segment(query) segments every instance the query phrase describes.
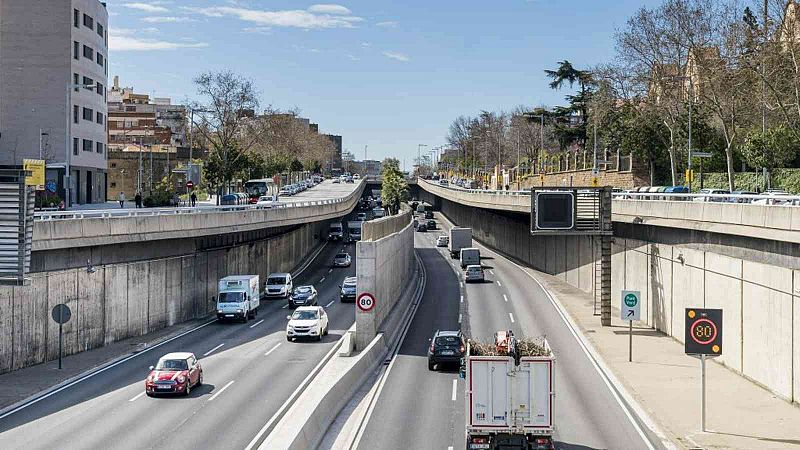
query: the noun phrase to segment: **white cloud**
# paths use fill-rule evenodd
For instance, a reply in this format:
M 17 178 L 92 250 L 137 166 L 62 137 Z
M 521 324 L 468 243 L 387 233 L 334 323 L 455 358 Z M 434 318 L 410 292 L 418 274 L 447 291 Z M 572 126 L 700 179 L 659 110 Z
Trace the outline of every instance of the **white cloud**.
M 345 7 L 341 5 L 333 4 L 315 4 L 308 8 L 309 12 L 322 14 L 343 15 L 348 15 L 352 14 L 352 11 Z
M 166 7 L 162 6 L 157 2 L 147 3 L 137 2 L 123 4 L 125 7 L 151 13 L 161 13 L 170 11 Z
M 381 27 L 393 28 L 397 26 L 398 24 L 398 22 L 394 21 L 386 21 L 382 22 L 379 22 L 375 24 L 376 26 Z
M 393 59 L 402 62 L 409 62 L 410 58 L 406 55 L 398 52 L 389 51 L 385 51 L 384 50 L 383 55 L 391 59 Z
M 208 47 L 207 43 L 194 41 L 188 42 L 173 42 L 143 37 L 141 35 L 153 34 L 159 31 L 154 28 L 146 28 L 141 30 L 112 28 L 109 32 L 109 49 L 115 51 L 142 51 L 165 50 L 170 50 L 186 48 L 203 48 Z
M 150 17 L 145 17 L 141 19 L 143 22 L 150 23 L 175 23 L 192 22 L 196 20 L 188 17 L 166 16 L 152 16 Z
M 361 45 L 362 47 L 367 48 L 371 46 L 371 43 L 367 42 L 362 42 Z
M 360 59 L 354 55 L 350 54 L 346 54 L 346 55 L 350 60 L 355 61 L 359 61 Z
M 246 33 L 257 34 L 261 34 L 265 35 L 272 34 L 272 32 L 271 28 L 267 27 L 247 27 L 242 29 L 242 31 Z
M 271 27 L 289 27 L 307 29 L 336 28 L 351 28 L 357 23 L 364 20 L 360 17 L 344 15 L 318 14 L 310 11 L 302 10 L 290 10 L 272 11 L 251 9 L 235 7 L 218 6 L 220 7 L 192 8 L 186 6 L 182 9 L 206 16 L 215 18 L 232 17 L 261 26 Z

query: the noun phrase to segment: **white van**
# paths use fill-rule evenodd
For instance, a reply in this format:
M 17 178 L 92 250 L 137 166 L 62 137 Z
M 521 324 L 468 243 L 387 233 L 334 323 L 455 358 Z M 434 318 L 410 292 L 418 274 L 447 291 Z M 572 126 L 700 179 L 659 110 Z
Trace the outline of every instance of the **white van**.
M 293 283 L 291 274 L 287 273 L 273 273 L 268 276 L 265 285 L 265 290 L 264 294 L 266 298 L 288 298 L 291 294 L 293 290 Z
M 249 318 L 255 318 L 260 303 L 259 284 L 259 275 L 241 275 L 239 276 L 230 276 L 222 278 L 218 283 L 217 312 L 217 316 L 218 320 L 240 320 L 246 323 Z
M 481 265 L 480 252 L 479 248 L 464 248 L 460 250 L 460 264 L 462 269 L 463 269 L 470 265 Z

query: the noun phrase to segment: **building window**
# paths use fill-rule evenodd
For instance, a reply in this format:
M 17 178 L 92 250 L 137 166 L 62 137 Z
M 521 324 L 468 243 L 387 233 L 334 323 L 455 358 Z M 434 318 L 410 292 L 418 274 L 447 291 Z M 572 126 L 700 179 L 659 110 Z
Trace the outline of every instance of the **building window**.
M 83 79 L 83 84 L 86 86 L 94 85 L 94 80 L 88 77 L 84 76 Z M 90 87 L 89 87 L 85 89 L 93 90 L 92 89 L 94 88 Z
M 103 153 L 104 145 L 102 142 L 96 142 L 96 151 L 98 154 L 102 154 Z
M 102 24 L 98 23 L 97 24 L 97 34 L 102 37 L 104 37 L 104 28 Z
M 117 164 L 115 163 L 110 163 L 111 168 L 116 168 L 117 166 Z
M 90 60 L 94 60 L 94 50 L 90 47 L 84 44 L 83 49 L 83 53 L 84 57 L 90 59 Z
M 94 113 L 93 109 L 84 107 L 83 110 L 83 119 L 89 121 L 93 121 L 94 117 Z
M 73 14 L 73 19 L 75 29 L 80 27 L 80 11 L 76 9 L 74 9 Z
M 83 151 L 90 152 L 93 150 L 94 143 L 92 140 L 84 139 L 83 140 Z
M 111 182 L 110 185 L 111 188 L 116 188 L 116 184 L 115 182 Z
M 103 66 L 104 66 L 104 58 L 102 54 L 98 52 L 96 54 L 96 61 L 98 65 Z
M 80 78 L 79 74 L 75 73 L 73 75 L 73 83 L 76 85 L 80 84 Z M 80 87 L 75 87 L 74 90 L 75 92 L 79 92 Z
M 80 109 L 79 106 L 75 105 L 73 105 L 73 122 L 76 124 L 80 123 L 79 122 Z
M 125 112 L 134 112 L 136 111 L 136 107 L 134 106 L 126 106 L 125 108 Z
M 104 122 L 104 117 L 103 113 L 99 112 L 96 112 L 96 121 L 97 123 L 102 125 Z
M 96 83 L 96 90 L 97 94 L 102 95 L 104 94 L 104 87 L 100 82 Z
M 83 17 L 83 22 L 86 27 L 94 29 L 94 22 L 92 17 L 86 14 L 84 14 Z
M 77 156 L 78 155 L 79 147 L 79 139 L 77 138 L 73 138 L 73 155 Z
M 75 41 L 74 40 L 73 45 L 74 49 L 73 50 L 74 56 L 73 54 L 74 59 L 79 60 L 80 58 L 80 46 L 79 42 Z

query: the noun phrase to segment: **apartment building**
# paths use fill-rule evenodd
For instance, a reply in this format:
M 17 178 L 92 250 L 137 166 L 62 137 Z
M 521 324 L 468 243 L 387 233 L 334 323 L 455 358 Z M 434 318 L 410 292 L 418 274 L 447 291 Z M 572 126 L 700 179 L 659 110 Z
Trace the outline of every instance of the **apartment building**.
M 0 165 L 20 165 L 25 158 L 46 159 L 46 188 L 65 199 L 69 190 L 69 204 L 105 201 L 107 181 L 106 85 L 108 61 L 108 13 L 104 2 L 92 0 L 40 1 L 24 0 L 0 0 Z M 73 87 L 73 83 L 88 87 Z

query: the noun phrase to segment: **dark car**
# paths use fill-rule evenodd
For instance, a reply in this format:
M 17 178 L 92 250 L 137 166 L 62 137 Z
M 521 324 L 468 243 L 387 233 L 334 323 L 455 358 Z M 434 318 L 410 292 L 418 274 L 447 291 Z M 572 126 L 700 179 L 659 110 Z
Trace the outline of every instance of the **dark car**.
M 427 227 L 425 223 L 418 223 L 416 231 L 419 232 L 425 232 L 427 231 Z
M 340 301 L 343 302 L 347 301 L 351 301 L 355 302 L 357 290 L 357 277 L 347 277 L 344 281 L 343 285 L 340 286 L 341 290 L 340 295 Z
M 425 214 L 425 219 L 433 219 L 434 217 L 433 212 L 431 211 L 426 211 Z
M 429 370 L 435 370 L 438 364 L 448 364 L 459 365 L 465 352 L 465 343 L 462 335 L 460 331 L 444 331 L 440 330 L 436 332 L 431 340 L 431 344 L 428 350 L 428 366 Z
M 294 308 L 300 306 L 308 306 L 317 305 L 317 290 L 312 286 L 298 286 L 294 291 L 288 300 L 289 307 Z
M 225 206 L 236 205 L 239 203 L 239 197 L 235 194 L 226 194 L 221 197 L 221 199 L 220 204 Z
M 428 230 L 435 230 L 437 227 L 437 225 L 435 221 L 433 220 L 428 220 L 427 224 L 426 225 Z

